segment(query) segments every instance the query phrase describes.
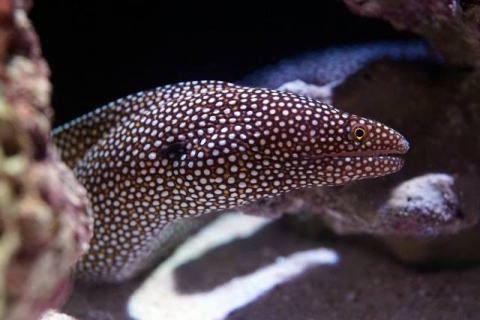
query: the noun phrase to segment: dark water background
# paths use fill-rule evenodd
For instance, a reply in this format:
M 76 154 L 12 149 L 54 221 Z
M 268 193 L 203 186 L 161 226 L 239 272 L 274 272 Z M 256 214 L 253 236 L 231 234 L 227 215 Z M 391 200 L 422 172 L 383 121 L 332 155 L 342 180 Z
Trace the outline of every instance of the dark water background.
M 107 102 L 134 92 L 170 83 L 187 80 L 210 79 L 234 81 L 262 67 L 299 54 L 339 44 L 388 39 L 409 38 L 409 34 L 399 34 L 384 22 L 352 15 L 340 1 L 330 0 L 326 1 L 262 2 L 251 3 L 234 1 L 212 4 L 207 4 L 203 1 L 36 1 L 31 16 L 40 36 L 45 56 L 51 66 L 54 89 L 53 104 L 56 114 L 55 125 L 63 123 L 98 107 Z

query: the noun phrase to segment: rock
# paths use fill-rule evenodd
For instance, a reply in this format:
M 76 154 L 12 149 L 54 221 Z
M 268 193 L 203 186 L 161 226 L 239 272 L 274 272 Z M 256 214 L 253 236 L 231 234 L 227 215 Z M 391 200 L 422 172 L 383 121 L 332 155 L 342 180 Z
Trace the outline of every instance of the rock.
M 3 2 L 0 8 L 0 195 L 0 303 L 0 319 L 19 320 L 38 318 L 46 309 L 59 306 L 69 292 L 70 284 L 69 276 L 71 267 L 86 249 L 91 236 L 92 224 L 85 190 L 78 184 L 71 171 L 62 164 L 50 140 L 50 87 L 48 66 L 41 56 L 37 37 L 26 15 L 26 11 L 31 5 L 30 1 Z
M 446 63 L 456 66 L 480 67 L 480 30 L 479 26 L 480 8 L 478 1 L 472 0 L 461 1 L 449 0 L 420 1 L 414 0 L 400 1 L 386 0 L 344 0 L 345 4 L 355 13 L 366 16 L 385 19 L 398 29 L 406 29 L 417 33 L 430 41 L 443 53 Z
M 459 217 L 459 207 L 457 197 L 453 189 L 454 183 L 454 178 L 446 174 L 427 174 L 422 176 L 413 178 L 402 183 L 393 189 L 389 198 L 385 204 L 379 210 L 379 224 L 376 228 L 386 233 L 391 234 L 395 233 L 402 234 L 406 233 L 411 234 L 417 234 L 421 236 L 432 236 L 442 233 L 447 233 L 446 228 L 451 228 L 450 232 L 454 233 L 458 231 L 457 227 L 449 224 L 461 224 L 461 217 Z

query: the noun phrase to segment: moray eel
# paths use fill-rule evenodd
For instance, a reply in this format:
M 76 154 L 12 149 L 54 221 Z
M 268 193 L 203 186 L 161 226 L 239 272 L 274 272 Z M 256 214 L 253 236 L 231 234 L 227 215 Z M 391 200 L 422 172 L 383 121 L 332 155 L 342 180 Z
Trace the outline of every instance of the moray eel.
M 403 159 L 397 155 L 406 152 L 409 147 L 405 137 L 381 123 L 343 112 L 319 101 L 291 93 L 267 89 L 240 86 L 218 81 L 194 81 L 165 86 L 122 98 L 54 130 L 53 136 L 62 158 L 72 169 L 77 178 L 87 189 L 94 213 L 94 237 L 89 250 L 77 266 L 77 275 L 86 280 L 115 282 L 132 277 L 145 267 L 151 258 L 165 252 L 186 229 L 180 221 L 196 221 L 191 218 L 241 207 L 247 204 L 301 188 L 342 185 L 354 180 L 379 177 L 396 172 L 403 166 Z

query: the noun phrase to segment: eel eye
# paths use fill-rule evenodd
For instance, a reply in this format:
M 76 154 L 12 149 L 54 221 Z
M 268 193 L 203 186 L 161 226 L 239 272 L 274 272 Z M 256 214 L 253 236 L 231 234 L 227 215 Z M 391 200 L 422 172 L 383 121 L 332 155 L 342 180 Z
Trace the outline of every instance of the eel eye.
M 367 139 L 368 137 L 368 130 L 366 126 L 360 125 L 354 125 L 351 131 L 351 135 L 354 140 L 357 141 L 363 141 Z
M 160 150 L 160 155 L 168 159 L 175 160 L 180 160 L 181 156 L 186 152 L 185 148 L 185 144 L 186 143 L 177 141 L 170 144 L 164 147 Z

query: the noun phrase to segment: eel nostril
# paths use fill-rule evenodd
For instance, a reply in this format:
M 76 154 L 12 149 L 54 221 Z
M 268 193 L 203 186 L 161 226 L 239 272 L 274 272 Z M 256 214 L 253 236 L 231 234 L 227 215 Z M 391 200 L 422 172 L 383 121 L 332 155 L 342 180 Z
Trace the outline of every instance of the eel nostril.
M 402 153 L 406 153 L 409 149 L 410 148 L 409 143 L 405 138 L 401 138 L 398 144 L 399 149 Z

